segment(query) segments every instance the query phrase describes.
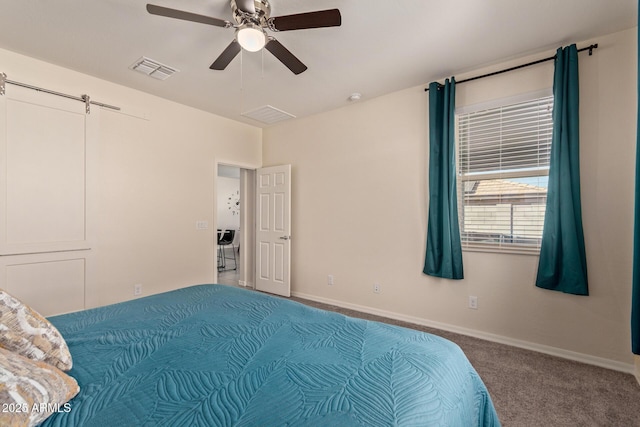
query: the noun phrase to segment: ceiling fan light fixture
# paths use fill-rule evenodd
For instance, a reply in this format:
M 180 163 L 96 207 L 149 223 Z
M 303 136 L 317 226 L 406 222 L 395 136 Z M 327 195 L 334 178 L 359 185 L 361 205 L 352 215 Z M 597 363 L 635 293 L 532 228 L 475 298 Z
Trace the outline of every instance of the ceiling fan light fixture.
M 265 46 L 267 39 L 265 31 L 258 25 L 251 23 L 246 23 L 237 29 L 236 34 L 236 39 L 242 48 L 250 52 L 256 52 L 261 50 Z

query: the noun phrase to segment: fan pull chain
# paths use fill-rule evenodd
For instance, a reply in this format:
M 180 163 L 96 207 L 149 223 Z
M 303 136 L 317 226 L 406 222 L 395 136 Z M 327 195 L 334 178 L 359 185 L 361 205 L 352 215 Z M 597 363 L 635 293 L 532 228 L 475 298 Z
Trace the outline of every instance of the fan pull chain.
M 240 87 L 241 93 L 243 90 L 243 49 L 241 49 L 240 54 L 240 65 L 241 63 L 240 70 Z
M 241 49 L 240 54 L 240 112 L 244 111 L 244 100 L 243 79 L 243 49 Z

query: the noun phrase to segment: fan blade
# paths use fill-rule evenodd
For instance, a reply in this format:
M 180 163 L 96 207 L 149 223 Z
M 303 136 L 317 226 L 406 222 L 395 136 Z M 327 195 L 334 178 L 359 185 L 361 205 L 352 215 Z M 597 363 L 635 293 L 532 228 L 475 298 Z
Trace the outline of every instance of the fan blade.
M 215 18 L 174 9 L 164 7 L 151 4 L 147 4 L 146 7 L 148 13 L 160 16 L 168 17 L 182 20 L 206 24 L 221 27 L 226 27 L 231 26 L 230 22 Z
M 251 14 L 255 14 L 255 5 L 254 0 L 235 0 L 236 7 L 240 10 L 247 13 Z
M 341 15 L 339 9 L 331 9 L 328 10 L 304 13 L 274 17 L 269 19 L 270 27 L 271 28 L 277 31 L 284 31 L 316 28 L 337 26 L 341 26 Z
M 234 39 L 213 63 L 210 67 L 210 69 L 217 70 L 224 70 L 229 64 L 237 55 L 240 52 L 241 48 L 240 44 Z
M 287 49 L 280 43 L 272 37 L 270 37 L 268 42 L 265 47 L 269 51 L 288 68 L 295 74 L 297 75 L 303 72 L 307 69 L 307 66 L 305 65 Z

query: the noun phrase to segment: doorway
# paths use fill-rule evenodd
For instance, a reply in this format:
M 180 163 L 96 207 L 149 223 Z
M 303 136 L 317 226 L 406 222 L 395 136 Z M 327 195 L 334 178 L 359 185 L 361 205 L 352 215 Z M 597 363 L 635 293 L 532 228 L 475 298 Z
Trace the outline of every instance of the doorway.
M 217 164 L 215 208 L 217 236 L 215 256 L 215 271 L 213 275 L 217 275 L 216 283 L 250 288 L 254 288 L 254 269 L 254 237 L 255 223 L 254 219 L 255 201 L 255 171 L 238 166 L 225 164 Z

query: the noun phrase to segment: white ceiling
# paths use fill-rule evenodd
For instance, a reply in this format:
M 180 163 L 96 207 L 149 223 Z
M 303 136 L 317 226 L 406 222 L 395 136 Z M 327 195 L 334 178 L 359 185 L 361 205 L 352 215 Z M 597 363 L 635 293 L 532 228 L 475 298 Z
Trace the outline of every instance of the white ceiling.
M 634 27 L 637 23 L 637 0 L 325 0 L 321 1 L 271 0 L 272 16 L 336 8 L 341 9 L 342 27 L 270 33 L 309 67 L 297 77 L 268 52 L 246 53 L 238 57 L 223 71 L 210 71 L 209 66 L 234 37 L 233 30 L 151 15 L 145 9 L 146 2 L 232 21 L 228 0 L 0 0 L 0 47 L 76 70 L 236 120 L 260 126 L 259 122 L 242 117 L 241 113 L 266 105 L 303 117 L 347 105 L 350 93 L 360 92 L 364 100 L 491 64 Z M 142 55 L 181 70 L 166 81 L 159 81 L 130 70 L 129 66 Z M 117 99 L 98 100 L 117 105 Z M 8 78 L 20 81 L 19 75 Z

